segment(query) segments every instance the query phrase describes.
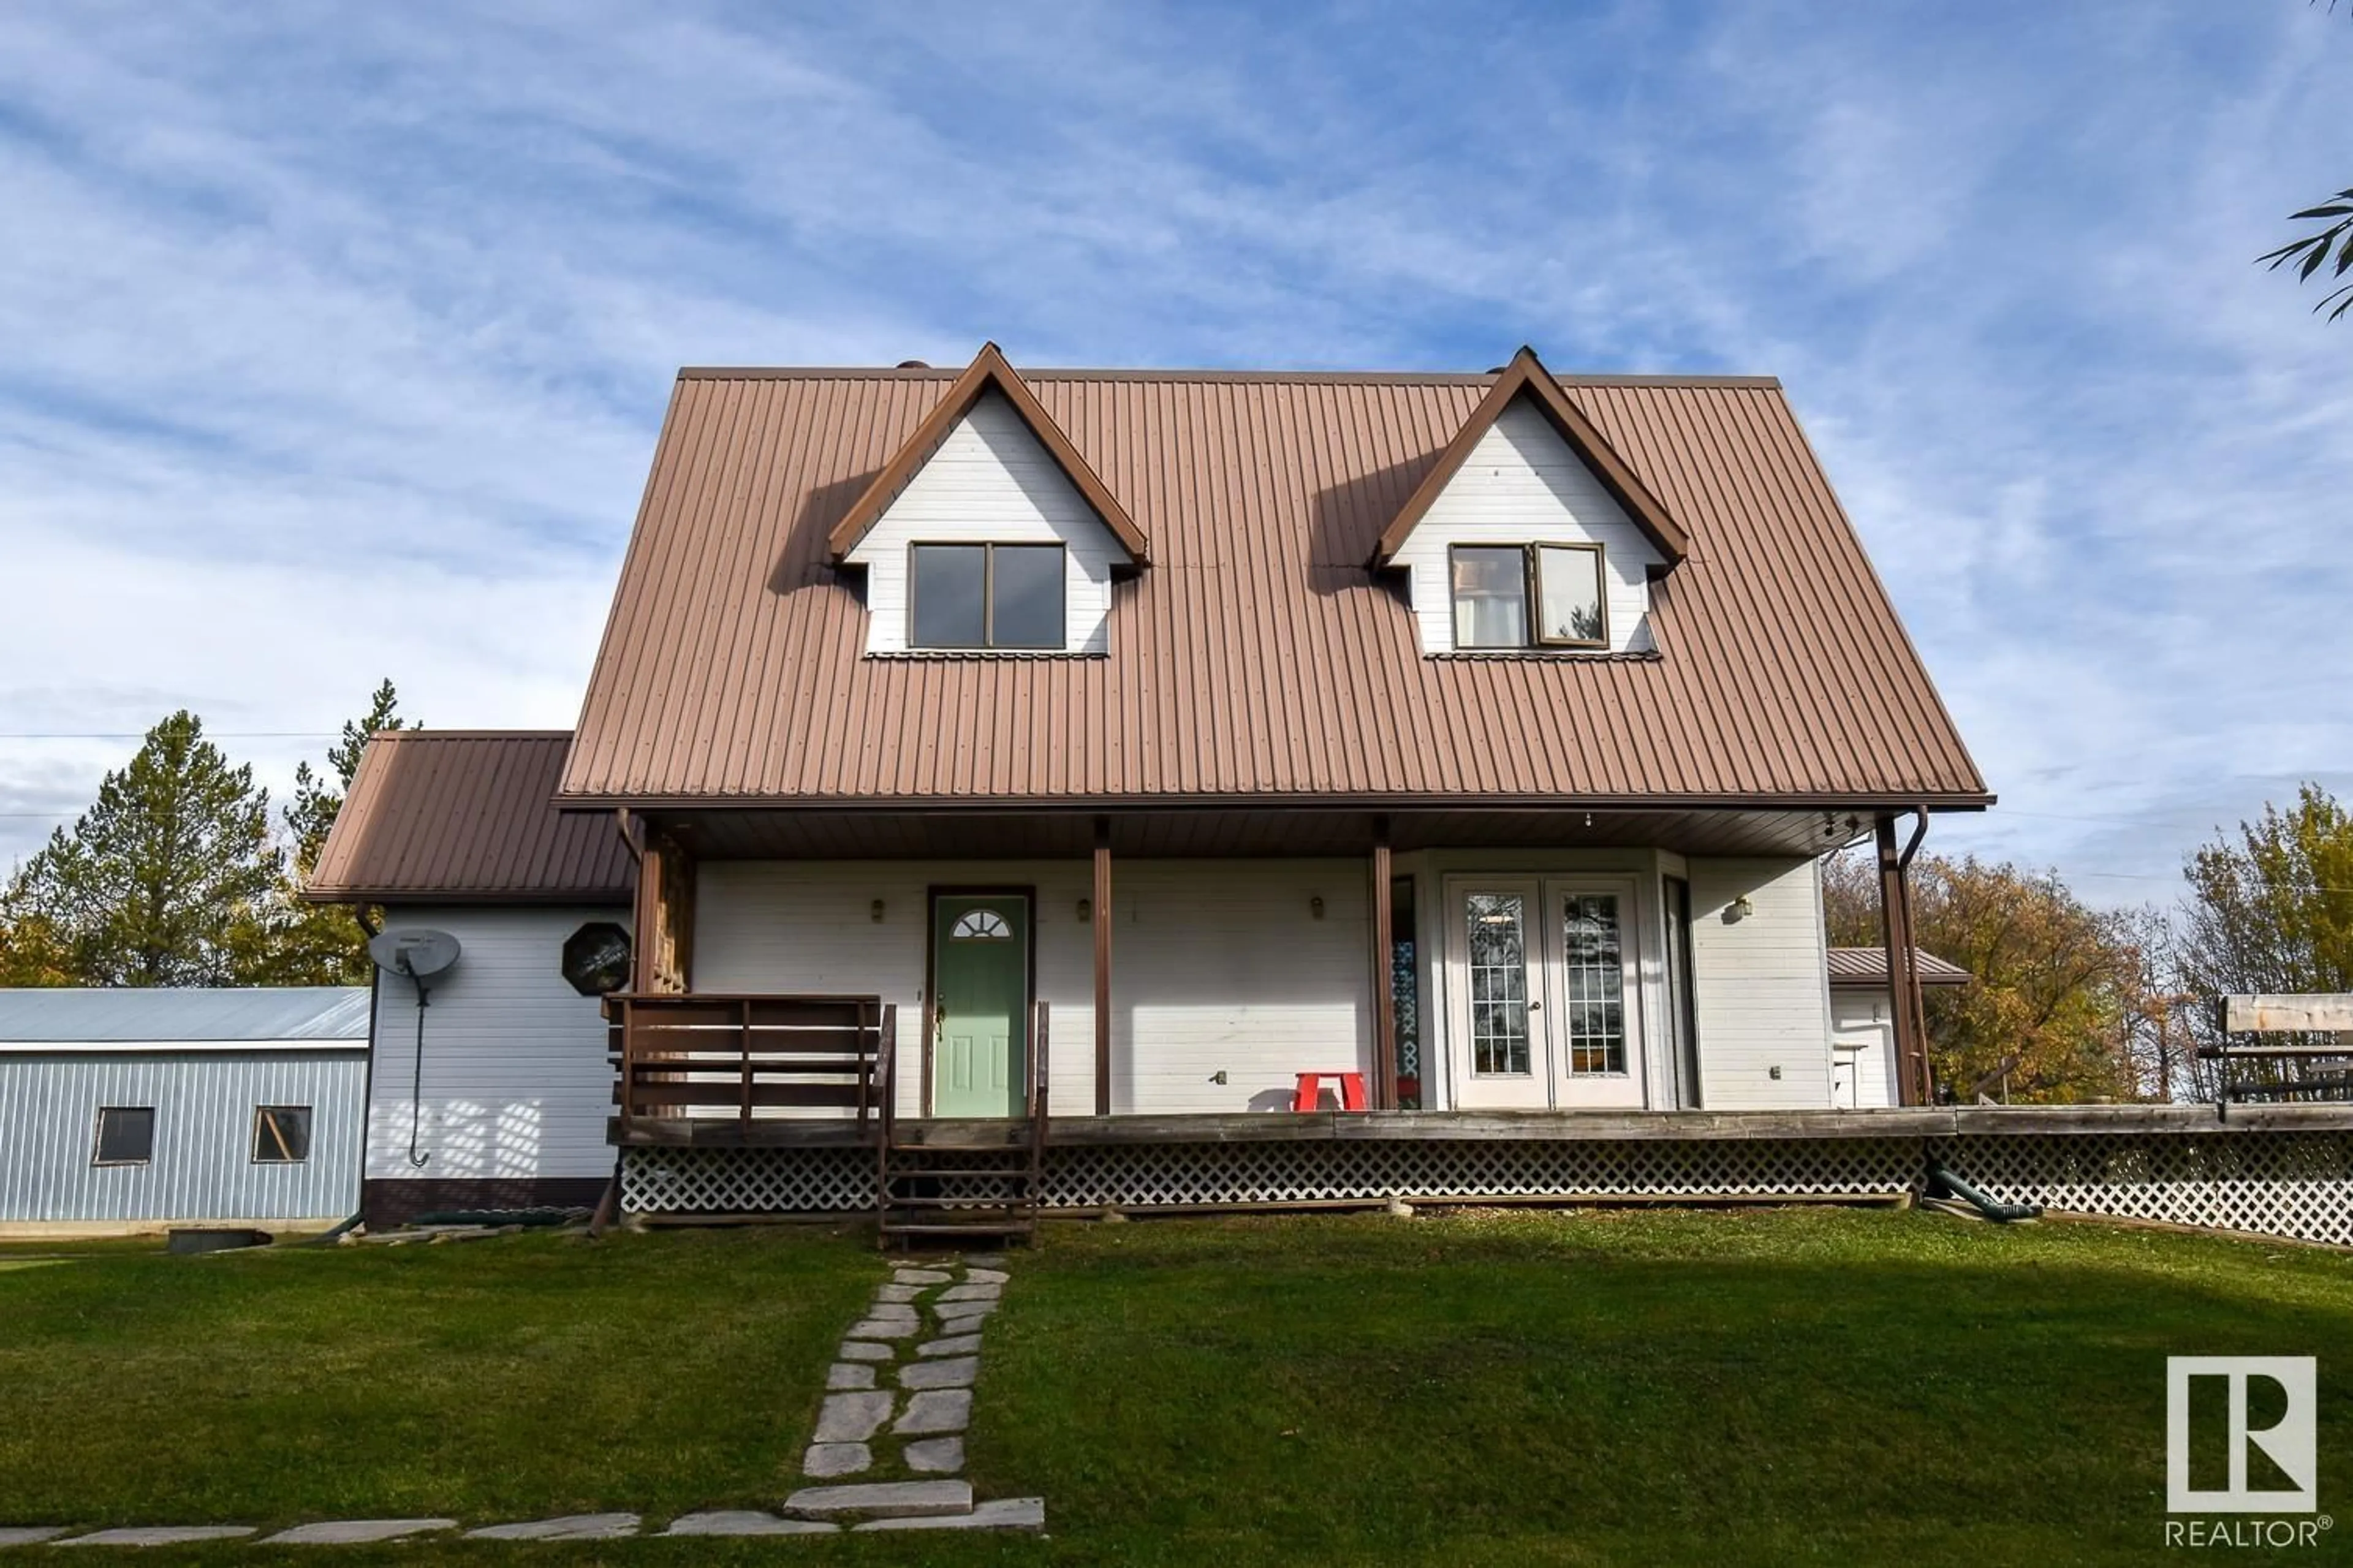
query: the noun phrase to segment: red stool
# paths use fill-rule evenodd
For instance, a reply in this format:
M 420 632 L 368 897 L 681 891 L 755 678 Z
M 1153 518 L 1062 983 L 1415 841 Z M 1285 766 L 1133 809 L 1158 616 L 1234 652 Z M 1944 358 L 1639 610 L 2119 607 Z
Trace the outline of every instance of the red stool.
M 1361 1112 L 1368 1110 L 1365 1074 L 1360 1071 L 1296 1072 L 1293 1110 L 1296 1113 L 1319 1110 L 1322 1083 L 1326 1078 L 1337 1079 L 1343 1110 Z

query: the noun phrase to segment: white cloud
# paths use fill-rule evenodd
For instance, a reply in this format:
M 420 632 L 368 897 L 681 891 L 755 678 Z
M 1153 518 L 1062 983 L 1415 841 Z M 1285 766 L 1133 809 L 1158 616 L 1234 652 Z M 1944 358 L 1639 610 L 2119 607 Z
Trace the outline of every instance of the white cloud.
M 227 731 L 332 730 L 384 673 L 436 724 L 570 722 L 673 367 L 680 363 L 952 363 L 991 336 L 1030 363 L 1487 365 L 1526 339 L 1562 367 L 1769 371 L 1782 375 L 1982 764 L 2014 809 L 1939 829 L 1939 842 L 2161 879 L 2187 845 L 2306 773 L 2347 778 L 2353 569 L 2329 535 L 2353 468 L 2343 329 L 2315 322 L 2294 287 L 2249 265 L 2293 208 L 2348 181 L 2335 135 L 2353 37 L 2320 13 L 2179 3 L 2118 10 L 1736 7 L 1703 25 L 1649 6 L 1454 16 L 1014 8 L 794 16 L 697 8 L 381 8 L 325 17 L 247 7 L 0 11 L 0 474 L 10 612 L 0 625 L 0 731 L 136 730 L 185 702 Z M 47 830 L 8 803 L 69 801 L 127 746 L 0 740 L 0 860 Z M 243 744 L 280 782 L 305 742 Z M 2118 876 L 2094 889 L 2118 898 L 2168 890 Z

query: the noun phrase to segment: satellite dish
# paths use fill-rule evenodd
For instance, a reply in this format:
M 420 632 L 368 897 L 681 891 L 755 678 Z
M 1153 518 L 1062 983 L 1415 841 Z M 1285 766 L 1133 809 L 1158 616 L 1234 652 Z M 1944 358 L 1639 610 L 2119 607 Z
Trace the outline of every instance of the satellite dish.
M 369 955 L 378 966 L 420 980 L 440 973 L 454 965 L 460 955 L 460 944 L 455 936 L 440 931 L 419 928 L 385 930 L 368 942 Z

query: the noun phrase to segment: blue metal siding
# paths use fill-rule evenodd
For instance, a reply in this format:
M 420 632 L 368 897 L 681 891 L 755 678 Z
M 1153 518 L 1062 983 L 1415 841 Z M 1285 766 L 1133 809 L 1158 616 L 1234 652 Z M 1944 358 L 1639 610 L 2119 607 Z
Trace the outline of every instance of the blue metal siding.
M 0 1055 L 0 1223 L 219 1220 L 340 1219 L 357 1208 L 366 1059 L 362 1052 L 270 1049 L 160 1054 L 17 1053 Z M 93 1163 L 98 1110 L 102 1106 L 153 1106 L 155 1112 L 153 1156 L 144 1166 L 100 1166 Z M 256 1108 L 267 1104 L 312 1107 L 311 1148 L 304 1163 L 269 1164 L 252 1161 Z

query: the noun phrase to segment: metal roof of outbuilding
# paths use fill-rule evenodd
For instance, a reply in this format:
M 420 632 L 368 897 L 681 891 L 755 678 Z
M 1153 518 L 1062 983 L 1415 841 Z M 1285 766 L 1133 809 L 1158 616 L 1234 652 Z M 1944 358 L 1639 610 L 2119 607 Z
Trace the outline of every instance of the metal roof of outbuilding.
M 0 989 L 0 1051 L 44 1046 L 211 1045 L 348 1042 L 364 1045 L 369 1035 L 369 989 L 364 987 L 180 988 Z

